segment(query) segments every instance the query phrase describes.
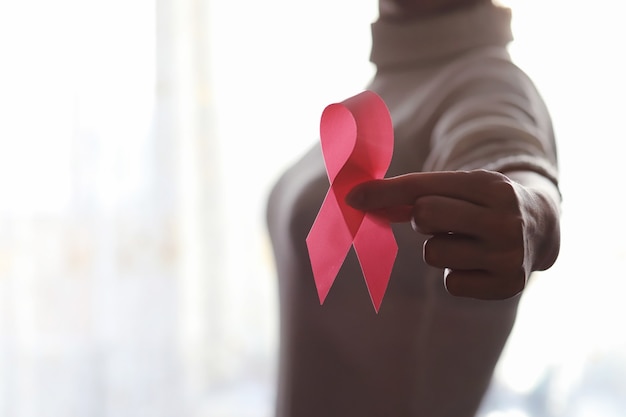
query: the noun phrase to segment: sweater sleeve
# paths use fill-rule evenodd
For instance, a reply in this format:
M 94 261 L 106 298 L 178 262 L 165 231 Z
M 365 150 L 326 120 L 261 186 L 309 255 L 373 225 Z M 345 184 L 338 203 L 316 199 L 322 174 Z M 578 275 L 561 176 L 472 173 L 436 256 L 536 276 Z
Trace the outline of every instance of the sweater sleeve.
M 431 135 L 431 151 L 423 168 L 428 171 L 486 169 L 501 172 L 516 170 L 531 170 L 541 174 L 558 184 L 558 168 L 556 144 L 550 116 L 543 100 L 531 80 L 510 61 L 499 59 L 485 59 L 464 68 L 446 96 L 445 103 Z

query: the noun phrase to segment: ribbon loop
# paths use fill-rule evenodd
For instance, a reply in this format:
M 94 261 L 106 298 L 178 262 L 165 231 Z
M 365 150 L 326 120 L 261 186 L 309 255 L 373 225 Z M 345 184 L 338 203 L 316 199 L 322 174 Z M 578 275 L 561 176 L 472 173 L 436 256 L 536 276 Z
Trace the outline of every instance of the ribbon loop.
M 387 286 L 397 251 L 397 245 L 389 224 L 378 218 L 355 209 L 345 203 L 345 197 L 354 186 L 369 180 L 383 178 L 389 166 L 393 153 L 393 129 L 390 116 L 384 101 L 372 91 L 365 91 L 342 102 L 327 106 L 322 114 L 320 128 L 322 150 L 330 184 L 330 188 L 306 240 L 320 303 L 323 303 L 351 246 L 355 248 L 374 308 L 378 311 Z

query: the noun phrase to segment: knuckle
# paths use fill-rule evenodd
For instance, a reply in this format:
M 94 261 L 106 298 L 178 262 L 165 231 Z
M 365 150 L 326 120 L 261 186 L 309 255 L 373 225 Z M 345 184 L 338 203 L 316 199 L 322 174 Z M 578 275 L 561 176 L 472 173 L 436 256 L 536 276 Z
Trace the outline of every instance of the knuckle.
M 482 169 L 469 171 L 467 175 L 471 175 L 473 179 L 470 183 L 475 189 L 476 193 L 481 195 L 485 199 L 491 202 L 491 205 L 495 207 L 510 208 L 518 206 L 518 198 L 515 183 L 505 175 L 499 172 Z
M 488 262 L 492 267 L 494 271 L 504 271 L 517 270 L 519 267 L 523 269 L 525 260 L 525 251 L 523 243 L 518 243 L 517 241 L 513 243 L 501 244 L 498 248 L 493 248 L 491 254 L 488 258 Z
M 506 181 L 509 179 L 502 173 L 496 171 L 492 171 L 484 169 L 475 169 L 477 170 L 468 171 L 468 175 L 470 175 L 481 182 L 494 183 Z
M 494 261 L 494 265 L 500 266 L 496 269 L 499 271 L 509 279 L 508 277 L 520 275 L 519 274 L 520 271 L 524 272 L 524 255 L 523 251 L 518 248 L 512 248 L 500 254 L 498 258 Z
M 492 192 L 492 197 L 497 206 L 505 208 L 508 208 L 517 210 L 519 206 L 519 202 L 517 194 L 515 185 L 512 181 L 500 174 L 504 177 L 502 180 L 493 183 L 491 188 Z
M 503 241 L 509 243 L 508 247 L 509 246 L 518 247 L 522 247 L 524 243 L 524 220 L 521 215 L 515 213 L 508 216 L 503 220 L 499 226 L 500 233 Z

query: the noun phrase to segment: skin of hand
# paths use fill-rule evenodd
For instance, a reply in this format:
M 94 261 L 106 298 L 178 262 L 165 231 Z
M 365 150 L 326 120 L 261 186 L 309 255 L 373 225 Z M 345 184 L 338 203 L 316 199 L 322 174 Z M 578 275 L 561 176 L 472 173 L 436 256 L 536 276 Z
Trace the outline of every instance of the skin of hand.
M 354 208 L 379 215 L 392 222 L 411 222 L 414 231 L 430 236 L 423 246 L 423 260 L 431 266 L 444 269 L 445 287 L 451 295 L 487 300 L 505 299 L 519 294 L 525 287 L 532 271 L 549 269 L 557 259 L 560 246 L 560 194 L 556 185 L 540 174 L 530 171 L 517 171 L 504 174 L 491 171 L 477 170 L 412 173 L 392 178 L 366 182 L 355 187 L 346 198 L 346 202 Z

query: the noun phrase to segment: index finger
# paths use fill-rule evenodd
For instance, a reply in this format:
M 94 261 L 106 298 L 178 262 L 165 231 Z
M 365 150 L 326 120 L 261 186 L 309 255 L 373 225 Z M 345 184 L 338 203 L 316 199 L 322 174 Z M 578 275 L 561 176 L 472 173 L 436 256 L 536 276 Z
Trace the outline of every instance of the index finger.
M 441 172 L 428 172 L 412 173 L 392 178 L 368 181 L 355 187 L 346 197 L 346 202 L 353 207 L 360 210 L 367 211 L 386 209 L 401 206 L 412 206 L 418 198 L 429 195 L 435 195 L 458 199 L 482 206 L 488 205 L 487 199 L 486 184 L 496 176 L 501 180 L 504 175 L 487 171 L 443 171 Z

